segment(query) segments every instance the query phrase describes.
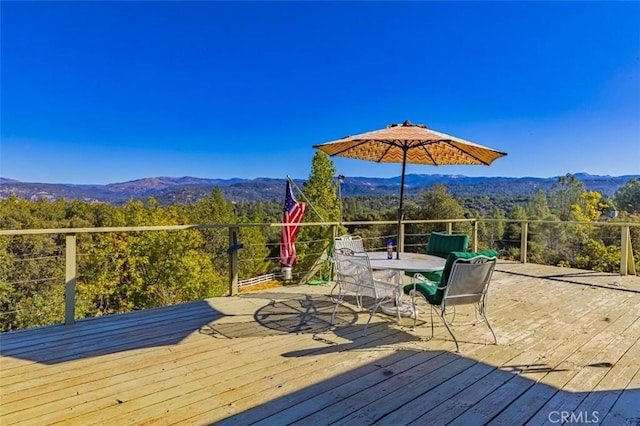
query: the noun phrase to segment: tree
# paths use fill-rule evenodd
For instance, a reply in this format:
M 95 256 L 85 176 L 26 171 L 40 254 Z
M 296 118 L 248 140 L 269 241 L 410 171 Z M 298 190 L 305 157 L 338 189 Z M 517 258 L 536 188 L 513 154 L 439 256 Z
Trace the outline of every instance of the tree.
M 306 199 L 311 205 L 308 209 L 302 223 L 315 222 L 335 222 L 340 221 L 340 201 L 337 193 L 338 185 L 334 180 L 336 169 L 333 163 L 327 154 L 321 151 L 317 151 L 313 158 L 309 178 L 304 184 L 303 192 Z M 298 270 L 303 271 L 308 270 L 316 260 L 320 256 L 327 245 L 329 227 L 306 227 L 302 226 L 296 239 L 296 247 L 299 265 Z
M 314 209 L 310 209 L 306 215 L 304 222 L 316 222 L 320 221 L 333 222 L 340 220 L 340 202 L 337 192 L 338 184 L 333 180 L 336 173 L 336 168 L 328 155 L 321 151 L 317 151 L 313 158 L 309 179 L 303 184 L 303 191 L 307 200 L 313 205 Z
M 451 195 L 447 191 L 445 185 L 434 185 L 432 189 L 421 193 L 417 204 L 415 208 L 408 202 L 405 211 L 405 218 L 429 220 L 448 219 L 461 219 L 465 218 L 465 210 L 459 202 Z M 434 224 L 411 224 L 405 226 L 405 245 L 408 247 L 414 246 L 420 247 L 419 251 L 423 252 L 426 241 L 426 236 L 432 231 L 443 231 L 444 225 L 440 223 Z M 465 222 L 454 224 L 453 228 L 455 232 L 471 233 L 471 226 Z
M 530 199 L 526 206 L 527 215 L 529 219 L 536 220 L 542 220 L 547 218 L 552 215 L 548 205 L 547 197 L 542 189 L 538 189 L 534 195 Z
M 619 209 L 631 213 L 636 214 L 640 213 L 640 178 L 633 178 L 619 188 L 614 197 L 614 200 Z
M 602 215 L 603 211 L 611 207 L 606 203 L 602 202 L 602 194 L 594 191 L 589 191 L 581 193 L 581 202 L 573 205 L 572 210 L 571 218 L 576 221 L 593 222 L 597 221 Z
M 521 222 L 509 222 L 505 230 L 505 242 L 508 246 L 508 250 L 507 250 L 509 258 L 514 259 L 519 259 L 521 255 L 520 250 L 520 245 L 523 226 Z M 527 221 L 527 216 L 526 209 L 522 206 L 517 205 L 514 209 L 509 218 L 516 221 Z
M 552 208 L 555 214 L 563 221 L 569 220 L 571 213 L 573 204 L 581 203 L 581 195 L 585 190 L 584 184 L 572 174 L 569 173 L 564 176 L 560 177 L 552 187 L 550 195 Z
M 267 240 L 260 227 L 253 226 L 251 227 L 241 227 L 239 231 L 239 241 L 243 244 L 243 248 L 239 252 L 239 268 L 238 272 L 240 279 L 244 279 L 262 275 L 268 270 L 269 266 L 268 258 L 270 250 L 267 246 Z M 241 222 L 248 223 L 260 223 L 262 219 L 259 212 L 255 212 L 251 217 L 241 219 Z
M 225 200 L 220 187 L 215 187 L 213 193 L 202 198 L 188 209 L 188 218 L 192 223 L 199 224 L 229 224 L 236 223 L 237 219 L 232 205 Z M 228 265 L 227 250 L 229 246 L 229 232 L 227 228 L 213 228 L 201 230 L 202 236 L 204 240 L 204 249 L 211 257 L 214 267 L 223 276 L 228 276 Z
M 497 247 L 502 240 L 505 232 L 505 214 L 498 208 L 494 206 L 491 216 L 492 221 L 485 225 L 479 228 L 479 240 L 488 242 L 488 247 L 493 248 Z

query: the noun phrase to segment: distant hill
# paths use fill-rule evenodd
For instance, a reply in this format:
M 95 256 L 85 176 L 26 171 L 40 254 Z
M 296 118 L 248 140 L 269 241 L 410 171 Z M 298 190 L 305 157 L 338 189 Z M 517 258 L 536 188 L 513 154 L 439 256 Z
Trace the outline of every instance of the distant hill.
M 61 198 L 100 202 L 118 205 L 130 199 L 145 199 L 150 196 L 156 197 L 161 204 L 186 203 L 195 201 L 206 195 L 211 194 L 214 187 L 218 186 L 228 201 L 263 201 L 278 200 L 284 197 L 285 179 L 262 178 L 250 179 L 210 179 L 191 177 L 153 177 L 126 182 L 98 185 L 59 184 L 22 182 L 7 178 L 0 178 L 0 199 L 7 198 L 14 194 L 22 198 L 56 200 Z M 408 174 L 405 180 L 405 195 L 417 194 L 436 184 L 445 185 L 450 193 L 457 195 L 473 196 L 484 195 L 524 196 L 534 194 L 539 188 L 547 193 L 559 177 L 546 178 L 526 177 L 521 178 L 501 177 L 470 177 L 459 175 L 440 175 Z M 351 177 L 346 178 L 341 188 L 344 197 L 359 195 L 395 195 L 399 193 L 400 177 L 387 178 Z M 578 173 L 574 175 L 582 181 L 587 189 L 611 196 L 624 184 L 632 178 L 640 178 L 640 175 L 602 176 Z M 302 180 L 295 180 L 302 187 Z

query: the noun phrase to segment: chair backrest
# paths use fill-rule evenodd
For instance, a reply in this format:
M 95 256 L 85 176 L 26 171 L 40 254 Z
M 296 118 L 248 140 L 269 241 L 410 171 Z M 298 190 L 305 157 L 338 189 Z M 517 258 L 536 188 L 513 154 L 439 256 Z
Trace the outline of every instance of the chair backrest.
M 463 252 L 467 251 L 469 242 L 469 236 L 466 234 L 451 234 L 433 231 L 430 235 L 427 246 L 426 253 L 445 258 L 449 255 L 450 252 Z
M 346 248 L 350 249 L 355 252 L 364 252 L 364 245 L 361 237 L 359 236 L 343 235 L 334 239 L 334 250 L 341 248 Z
M 363 289 L 373 287 L 373 276 L 368 255 L 364 252 L 357 252 L 349 248 L 342 247 L 334 250 L 334 257 L 336 262 L 337 274 L 337 279 L 339 283 L 346 291 L 362 293 Z
M 334 250 L 334 257 L 336 262 L 337 272 L 336 279 L 341 287 L 346 291 L 357 293 L 361 295 L 377 298 L 377 294 L 369 258 L 365 252 L 357 252 L 349 248 L 342 247 Z
M 449 275 L 443 298 L 443 306 L 449 306 L 478 303 L 485 297 L 495 266 L 497 258 L 479 255 L 469 258 L 459 258 L 454 261 Z
M 434 296 L 432 296 L 432 302 L 439 305 L 442 301 L 444 296 L 444 288 L 447 286 L 453 265 L 457 259 L 470 259 L 479 256 L 484 256 L 490 258 L 497 258 L 499 256 L 498 252 L 492 249 L 476 252 L 451 252 L 447 257 L 438 286 L 439 288 Z

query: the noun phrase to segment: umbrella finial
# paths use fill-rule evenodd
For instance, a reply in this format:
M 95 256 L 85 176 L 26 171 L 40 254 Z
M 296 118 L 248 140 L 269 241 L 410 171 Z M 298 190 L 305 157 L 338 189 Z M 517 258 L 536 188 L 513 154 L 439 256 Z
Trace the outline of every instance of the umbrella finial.
M 401 124 L 393 124 L 386 126 L 389 127 L 387 128 L 400 126 L 405 127 L 418 127 L 422 128 L 427 129 L 427 126 L 424 124 L 413 124 L 410 120 L 406 120 Z

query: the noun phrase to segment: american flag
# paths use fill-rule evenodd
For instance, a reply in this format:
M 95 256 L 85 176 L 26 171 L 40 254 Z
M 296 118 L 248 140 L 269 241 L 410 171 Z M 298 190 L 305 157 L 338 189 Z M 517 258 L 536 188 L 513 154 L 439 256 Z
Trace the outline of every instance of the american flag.
M 280 250 L 280 262 L 283 266 L 290 267 L 294 267 L 297 262 L 295 247 L 295 238 L 299 230 L 299 226 L 283 226 L 282 231 Z M 307 208 L 306 204 L 298 202 L 294 198 L 289 181 L 287 179 L 286 188 L 286 194 L 283 212 L 283 223 L 290 224 L 297 224 L 301 222 L 303 218 Z

